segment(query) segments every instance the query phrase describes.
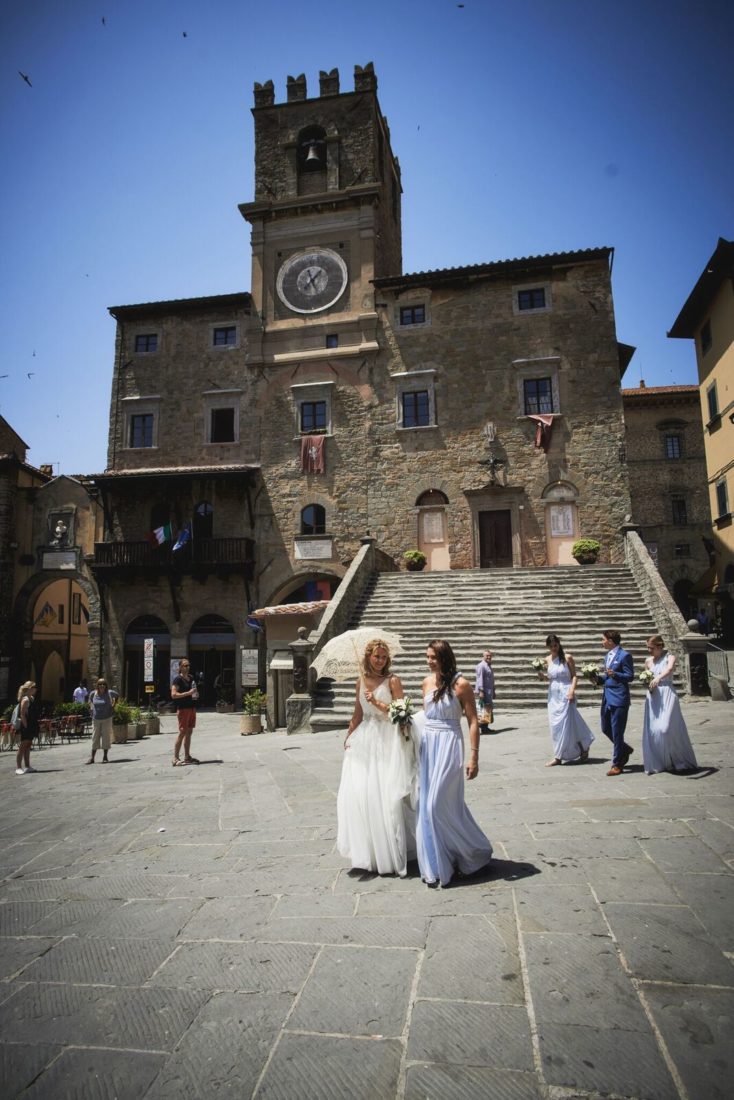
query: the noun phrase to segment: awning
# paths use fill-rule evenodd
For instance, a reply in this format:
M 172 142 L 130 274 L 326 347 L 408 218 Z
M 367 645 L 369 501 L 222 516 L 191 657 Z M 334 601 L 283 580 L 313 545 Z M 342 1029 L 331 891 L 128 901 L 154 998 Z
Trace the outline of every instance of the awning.
M 275 616 L 311 614 L 321 612 L 329 606 L 330 600 L 321 600 L 272 606 L 263 608 L 250 612 L 250 618 L 263 619 Z
M 718 585 L 717 574 L 715 565 L 710 565 L 693 585 L 689 591 L 689 595 L 693 596 L 697 595 L 706 596 L 710 596 Z

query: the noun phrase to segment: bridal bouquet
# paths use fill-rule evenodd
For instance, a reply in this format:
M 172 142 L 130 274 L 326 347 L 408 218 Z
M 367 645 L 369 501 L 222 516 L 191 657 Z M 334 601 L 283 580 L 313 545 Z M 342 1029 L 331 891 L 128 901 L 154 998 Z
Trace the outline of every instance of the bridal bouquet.
M 595 684 L 597 681 L 600 674 L 600 668 L 594 663 L 587 663 L 582 665 L 580 670 L 583 677 Z
M 651 691 L 651 683 L 654 678 L 654 673 L 649 669 L 645 669 L 639 674 L 638 678 L 641 683 Z
M 410 697 L 405 697 L 400 699 L 392 700 L 389 707 L 389 716 L 392 723 L 397 724 L 406 741 L 410 738 L 409 728 L 414 711 L 412 702 Z
M 533 669 L 537 672 L 545 671 L 547 666 L 546 660 L 542 658 L 536 658 L 531 661 L 531 665 Z

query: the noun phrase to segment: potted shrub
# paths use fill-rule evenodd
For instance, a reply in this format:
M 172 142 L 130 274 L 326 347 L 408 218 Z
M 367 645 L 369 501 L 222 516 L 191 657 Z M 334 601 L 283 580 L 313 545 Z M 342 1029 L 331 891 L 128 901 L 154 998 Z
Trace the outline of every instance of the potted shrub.
M 262 732 L 262 713 L 266 707 L 267 697 L 258 687 L 243 695 L 243 714 L 241 720 L 241 735 L 256 734 Z
M 596 562 L 601 546 L 600 542 L 594 539 L 582 538 L 575 541 L 572 547 L 572 555 L 579 564 L 591 564 Z
M 160 734 L 160 719 L 156 711 L 150 707 L 140 710 L 140 717 L 145 727 L 145 736 L 151 736 Z
M 142 718 L 142 713 L 141 708 L 134 706 L 131 709 L 130 720 L 128 726 L 128 738 L 137 740 L 141 739 L 145 736 L 146 728 L 145 723 Z
M 216 710 L 220 713 L 232 713 L 234 710 L 234 687 L 231 685 L 222 685 L 217 688 Z
M 121 744 L 126 742 L 129 736 L 134 736 L 134 733 L 130 735 L 128 729 L 131 719 L 133 709 L 129 703 L 123 698 L 119 698 L 116 703 L 113 709 L 113 730 L 112 739 L 114 744 Z
M 411 549 L 404 553 L 403 558 L 406 564 L 406 569 L 410 571 L 422 571 L 425 567 L 427 559 L 425 554 L 421 551 L 417 549 Z

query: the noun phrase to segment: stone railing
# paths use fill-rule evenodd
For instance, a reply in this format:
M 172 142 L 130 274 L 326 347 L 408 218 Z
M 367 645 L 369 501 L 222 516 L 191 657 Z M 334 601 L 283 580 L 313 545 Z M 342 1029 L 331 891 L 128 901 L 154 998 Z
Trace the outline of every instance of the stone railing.
M 318 626 L 309 636 L 308 640 L 312 647 L 310 658 L 314 658 L 329 640 L 348 629 L 356 608 L 374 572 L 396 572 L 398 567 L 394 559 L 375 545 L 375 540 L 368 536 L 361 540 L 362 545 L 341 582 Z

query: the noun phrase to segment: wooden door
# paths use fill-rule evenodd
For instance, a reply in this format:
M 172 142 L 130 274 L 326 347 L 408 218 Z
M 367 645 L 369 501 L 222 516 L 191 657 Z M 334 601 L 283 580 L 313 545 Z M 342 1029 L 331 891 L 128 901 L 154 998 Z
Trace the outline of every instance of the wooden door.
M 512 551 L 512 535 L 511 514 L 510 510 L 493 510 L 479 513 L 480 568 L 509 567 L 513 566 Z

